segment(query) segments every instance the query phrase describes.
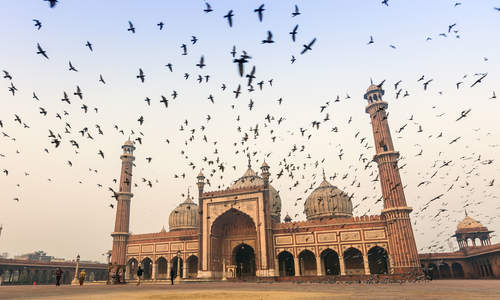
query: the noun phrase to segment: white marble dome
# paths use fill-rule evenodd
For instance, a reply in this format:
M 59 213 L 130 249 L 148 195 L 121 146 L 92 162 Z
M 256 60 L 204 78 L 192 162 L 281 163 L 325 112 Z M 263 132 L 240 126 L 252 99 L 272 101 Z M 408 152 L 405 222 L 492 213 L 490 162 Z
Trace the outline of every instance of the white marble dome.
M 182 230 L 193 229 L 197 229 L 199 226 L 198 209 L 198 205 L 194 203 L 189 194 L 185 201 L 178 206 L 170 213 L 169 220 L 169 231 Z
M 352 202 L 348 195 L 335 186 L 331 185 L 324 177 L 322 182 L 307 198 L 304 205 L 304 212 L 306 215 L 307 220 L 328 217 L 352 217 Z

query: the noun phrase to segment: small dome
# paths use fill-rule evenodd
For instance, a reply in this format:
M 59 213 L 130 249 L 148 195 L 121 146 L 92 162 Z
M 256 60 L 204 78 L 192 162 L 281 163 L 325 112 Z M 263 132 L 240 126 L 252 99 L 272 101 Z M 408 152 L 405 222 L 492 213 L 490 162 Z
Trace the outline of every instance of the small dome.
M 323 176 L 323 181 L 307 198 L 304 205 L 304 212 L 306 215 L 307 220 L 326 217 L 352 217 L 352 202 L 346 194 L 335 186 L 331 185 Z
M 133 146 L 133 142 L 129 139 L 130 140 L 127 140 L 124 144 L 124 146 Z
M 381 88 L 376 85 L 372 83 L 368 88 L 366 92 L 367 93 L 372 92 L 370 91 L 380 90 Z
M 466 229 L 466 230 L 473 229 L 483 229 L 484 227 L 481 223 L 466 215 L 466 217 L 459 223 L 457 227 L 457 231 L 463 230 Z
M 249 167 L 242 177 L 236 180 L 228 189 L 238 189 L 247 188 L 255 186 L 259 186 L 264 185 L 264 181 L 262 177 L 258 176 L 256 172 Z M 281 199 L 276 189 L 271 185 L 269 185 L 270 192 L 271 208 L 271 215 L 276 217 L 280 220 L 281 206 Z
M 198 210 L 198 206 L 192 200 L 189 195 L 183 203 L 182 203 L 170 213 L 169 220 L 169 231 L 179 230 L 192 229 L 197 229 L 199 226 Z

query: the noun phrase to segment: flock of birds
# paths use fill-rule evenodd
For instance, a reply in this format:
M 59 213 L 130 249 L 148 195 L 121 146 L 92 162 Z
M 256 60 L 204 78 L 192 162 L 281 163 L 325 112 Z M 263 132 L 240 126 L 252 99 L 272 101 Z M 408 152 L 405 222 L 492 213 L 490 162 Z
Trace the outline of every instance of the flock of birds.
M 272 181 L 277 181 L 291 192 L 296 191 L 304 194 L 292 201 L 283 198 L 284 206 L 297 207 L 321 181 L 320 171 L 328 156 L 314 157 L 308 144 L 322 129 L 335 136 L 351 125 L 353 117 L 335 124 L 330 115 L 333 107 L 351 99 L 348 93 L 344 96 L 337 95 L 318 108 L 319 112 L 308 125 L 286 124 L 286 115 L 267 115 L 248 129 L 240 125 L 245 112 L 233 103 L 231 107 L 235 114 L 237 136 L 231 143 L 236 156 L 245 155 L 257 162 L 271 157 L 273 151 L 266 153 L 257 147 L 263 138 L 274 144 L 280 142 L 288 149 L 283 157 L 273 157 L 276 168 Z M 453 212 L 447 206 L 446 194 L 459 188 L 464 195 L 475 195 L 482 193 L 483 200 L 467 199 L 462 209 L 470 209 L 485 199 L 498 199 L 487 189 L 495 185 L 495 178 L 488 178 L 482 192 L 469 185 L 471 177 L 480 176 L 480 170 L 495 164 L 495 159 L 483 154 L 473 152 L 462 156 L 458 161 L 447 159 L 444 150 L 435 157 L 426 157 L 434 162 L 424 171 L 418 173 L 421 182 L 416 185 L 417 190 L 433 184 L 438 177 L 446 186 L 444 191 L 429 199 L 421 199 L 418 195 L 413 219 L 415 225 L 430 217 L 438 221 L 433 227 L 440 230 L 432 242 L 420 251 L 437 251 L 445 249 L 442 241 L 451 234 L 450 228 L 443 228 L 439 225 Z M 186 118 L 177 128 L 185 136 L 185 140 L 172 140 L 167 137 L 162 140 L 162 144 L 178 144 L 182 149 L 179 159 L 185 162 L 187 168 L 174 173 L 172 179 L 192 182 L 198 170 L 204 170 L 209 190 L 226 188 L 227 170 L 240 171 L 240 166 L 222 156 L 221 137 L 209 135 L 210 121 L 218 116 L 207 114 L 204 123 L 198 124 Z M 57 112 L 48 111 L 43 100 L 33 90 L 32 98 L 41 116 L 54 118 L 63 125 L 61 129 L 47 128 L 47 146 L 43 147 L 44 154 L 55 153 L 62 148 L 70 146 L 77 156 L 83 148 L 88 149 L 88 142 L 100 138 L 108 128 L 108 124 L 88 124 L 82 128 L 75 128 L 72 118 L 81 118 L 65 109 L 70 105 L 79 105 L 83 114 L 99 114 L 101 108 L 85 103 L 85 91 L 77 84 L 73 92 L 61 91 L 60 108 Z M 345 184 L 342 188 L 353 201 L 355 210 L 362 205 L 366 210 L 364 214 L 377 214 L 382 200 L 379 190 L 379 177 L 376 165 L 372 160 L 374 149 L 371 143 L 371 133 L 363 134 L 361 130 L 370 131 L 369 126 L 354 133 L 354 140 L 359 143 L 362 152 L 345 172 L 333 174 L 327 178 L 335 184 Z M 219 91 L 237 99 L 255 92 L 273 88 L 274 78 L 259 78 L 249 50 L 239 50 L 235 44 L 228 52 L 228 63 L 234 64 L 237 84 L 230 90 L 231 80 L 219 83 Z M 119 126 L 113 123 L 110 134 L 128 137 L 140 146 L 149 138 L 140 128 L 149 121 L 147 114 L 137 115 L 136 125 Z M 23 118 L 22 112 L 11 116 L 1 115 L 0 124 L 3 139 L 16 142 L 16 137 L 9 135 L 9 128 L 16 125 L 28 131 L 31 127 L 30 121 Z M 411 114 L 403 125 L 391 124 L 396 135 L 396 140 L 404 138 L 406 132 L 413 129 L 424 137 L 424 124 Z M 469 88 L 475 88 L 487 80 L 488 73 L 464 74 L 454 87 L 462 90 L 467 83 Z M 180 73 L 184 80 L 192 79 L 199 84 L 211 82 L 211 75 L 199 75 L 177 70 L 175 62 L 169 62 L 164 67 L 171 73 Z M 405 88 L 403 80 L 399 80 L 390 85 L 384 80 L 378 85 L 393 92 L 398 101 L 410 96 L 410 90 Z M 449 146 L 462 142 L 463 136 L 449 136 L 442 131 L 427 134 L 427 139 L 445 140 Z M 160 95 L 158 104 L 166 110 L 183 92 L 174 89 L 169 96 Z M 152 177 L 134 178 L 133 186 L 151 188 L 159 185 L 160 180 Z M 105 197 L 116 198 L 117 177 L 106 183 L 97 183 L 97 188 L 110 193 Z M 15 84 L 14 72 L 2 70 L 10 94 L 15 98 L 19 91 Z M 312 52 L 318 38 L 308 37 L 296 57 Z M 417 75 L 415 81 L 426 92 L 436 80 L 425 75 Z M 190 40 L 191 45 L 181 44 L 179 56 L 190 56 L 189 49 L 197 44 L 199 37 L 193 35 Z M 36 43 L 34 54 L 50 61 L 50 54 L 40 43 Z M 264 22 L 266 7 L 262 4 L 253 10 L 258 22 Z M 449 24 L 447 32 L 438 35 L 445 37 L 450 34 L 460 39 L 457 23 Z M 138 68 L 135 77 L 139 85 L 145 83 L 149 77 L 143 68 Z M 235 26 L 235 12 L 230 9 L 223 17 L 229 28 Z M 473 112 L 471 107 L 452 117 L 456 122 L 462 122 Z M 191 149 L 203 146 L 207 151 L 200 160 L 190 155 Z M 289 38 L 292 44 L 299 40 L 299 23 L 289 31 Z M 335 145 L 336 157 L 340 162 L 348 150 L 340 143 Z M 201 71 L 207 67 L 208 62 L 204 54 L 193 65 Z M 399 168 L 403 174 L 407 172 L 406 164 L 412 154 L 406 154 L 400 159 Z M 30 171 L 1 169 L 4 176 L 12 176 L 14 172 L 30 177 Z M 268 30 L 260 44 L 275 44 L 272 31 Z M 129 34 L 139 34 L 133 22 L 128 20 L 128 26 L 123 31 Z M 96 147 L 93 151 L 98 159 L 109 159 L 102 148 Z M 298 6 L 294 4 L 289 17 L 299 19 L 302 14 Z M 420 159 L 426 150 L 419 144 L 415 144 L 417 151 L 412 160 Z M 205 14 L 214 14 L 214 8 L 206 1 L 201 11 Z M 96 84 L 106 86 L 107 82 L 102 74 L 96 74 Z M 68 72 L 79 72 L 78 65 L 68 60 Z M 38 19 L 33 19 L 35 30 L 43 30 L 43 22 Z M 154 157 L 148 155 L 138 160 L 148 164 L 154 163 Z M 454 166 L 466 170 L 458 176 L 448 170 Z M 206 99 L 212 104 L 216 103 L 215 92 L 210 92 Z M 293 136 L 302 142 L 288 145 L 284 141 Z M 254 109 L 256 102 L 249 97 L 247 107 L 249 112 Z M 147 107 L 154 105 L 154 100 L 146 96 L 144 102 Z M 84 45 L 91 52 L 95 51 L 93 43 L 86 41 Z M 0 151 L 0 162 L 12 156 Z M 280 107 L 285 104 L 285 99 L 279 97 L 275 104 Z M 164 30 L 165 23 L 160 21 L 156 24 L 159 30 Z M 58 0 L 48 0 L 51 8 L 55 8 Z M 75 160 L 66 160 L 67 167 L 73 167 Z M 369 177 L 369 182 L 363 182 L 361 172 Z M 367 46 L 374 44 L 374 37 L 370 36 Z M 488 100 L 495 100 L 497 95 L 493 91 Z M 13 197 L 13 201 L 22 202 L 22 196 Z M 89 168 L 90 173 L 97 174 L 99 169 Z M 389 0 L 384 0 L 381 5 L 389 7 Z M 297 59 L 293 54 L 290 60 L 293 65 Z M 441 118 L 447 114 L 443 112 L 434 117 Z M 296 220 L 301 217 L 298 213 L 291 216 Z M 113 202 L 107 202 L 107 206 L 114 208 Z M 371 193 L 362 190 L 368 185 Z M 475 133 L 480 134 L 482 129 L 474 129 Z M 310 177 L 305 172 L 313 172 Z M 326 204 L 332 199 L 324 199 Z M 491 148 L 500 146 L 494 143 Z M 454 7 L 462 5 L 457 2 Z

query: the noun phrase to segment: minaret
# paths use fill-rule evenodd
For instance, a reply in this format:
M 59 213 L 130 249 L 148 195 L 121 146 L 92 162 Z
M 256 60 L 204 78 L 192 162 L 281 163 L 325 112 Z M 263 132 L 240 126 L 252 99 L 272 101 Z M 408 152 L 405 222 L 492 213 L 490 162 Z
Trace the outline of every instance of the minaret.
M 116 214 L 114 232 L 110 235 L 113 237 L 112 258 L 113 271 L 115 272 L 122 268 L 122 274 L 125 274 L 126 260 L 126 245 L 129 234 L 130 203 L 133 196 L 131 192 L 132 178 L 132 169 L 135 158 L 133 155 L 135 148 L 131 140 L 127 140 L 122 147 L 123 152 L 120 158 L 122 162 L 119 191 L 117 194 Z
M 197 177 L 197 185 L 199 193 L 198 194 L 198 205 L 199 221 L 198 244 L 198 270 L 202 270 L 203 262 L 203 251 L 202 247 L 203 231 L 203 201 L 202 196 L 204 188 L 205 182 L 205 177 L 202 172 L 201 169 Z
M 409 215 L 413 208 L 407 206 L 402 183 L 397 162 L 399 157 L 399 152 L 395 151 L 392 140 L 388 123 L 386 111 L 388 104 L 381 99 L 385 92 L 380 85 L 375 85 L 372 83 L 363 97 L 368 101 L 365 111 L 370 114 L 374 137 L 376 153 L 373 159 L 378 165 L 381 186 L 384 203 L 384 207 L 382 211 L 382 216 L 387 222 L 387 226 L 392 270 L 391 273 L 396 274 L 400 274 L 420 271 L 420 265 L 415 241 Z

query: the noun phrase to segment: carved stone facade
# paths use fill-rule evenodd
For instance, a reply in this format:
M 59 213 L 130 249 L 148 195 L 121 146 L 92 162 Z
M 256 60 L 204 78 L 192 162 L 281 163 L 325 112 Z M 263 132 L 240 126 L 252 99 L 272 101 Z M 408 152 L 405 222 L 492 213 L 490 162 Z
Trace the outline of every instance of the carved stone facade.
M 127 235 L 125 241 L 126 248 L 120 248 L 121 254 L 113 250 L 113 256 L 126 256 L 127 265 L 126 278 L 133 278 L 138 264 L 143 264 L 146 279 L 166 279 L 172 274 L 181 273 L 182 277 L 216 278 L 247 277 L 353 275 L 383 274 L 400 276 L 418 272 L 420 267 L 409 216 L 411 209 L 407 206 L 397 165 L 398 152 L 394 151 L 385 111 L 387 104 L 382 99 L 383 90 L 379 86 L 371 85 L 365 96 L 369 103 L 366 110 L 371 116 L 376 146 L 375 160 L 378 165 L 384 201 L 384 209 L 380 215 L 373 216 L 353 217 L 351 198 L 344 192 L 327 182 L 325 178 L 309 197 L 305 206 L 307 222 L 290 222 L 289 216 L 284 223 L 280 223 L 281 209 L 281 199 L 276 189 L 270 185 L 270 171 L 266 162 L 262 163 L 260 176 L 251 168 L 250 161 L 246 172 L 227 189 L 215 191 L 204 191 L 206 177 L 200 172 L 197 177 L 198 195 L 197 206 L 189 197 L 172 212 L 170 220 L 171 230 L 148 234 Z

